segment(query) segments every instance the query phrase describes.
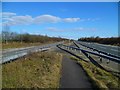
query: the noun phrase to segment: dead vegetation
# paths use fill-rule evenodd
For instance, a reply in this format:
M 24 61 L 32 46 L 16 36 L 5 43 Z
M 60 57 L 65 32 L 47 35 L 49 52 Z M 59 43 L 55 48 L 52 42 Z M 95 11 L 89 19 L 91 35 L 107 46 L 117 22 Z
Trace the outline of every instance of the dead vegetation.
M 54 52 L 37 52 L 21 58 L 13 62 L 9 63 L 3 65 L 2 74 L 3 74 L 2 81 L 2 87 L 5 88 L 58 88 L 59 86 L 60 72 L 61 66 L 62 54 Z

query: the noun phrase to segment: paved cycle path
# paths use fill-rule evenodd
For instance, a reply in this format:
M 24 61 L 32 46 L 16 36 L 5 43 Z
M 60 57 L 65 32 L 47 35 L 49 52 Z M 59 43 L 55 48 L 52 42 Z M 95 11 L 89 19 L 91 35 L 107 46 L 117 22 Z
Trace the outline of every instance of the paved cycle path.
M 80 65 L 76 63 L 78 62 L 75 61 L 70 59 L 70 57 L 65 55 L 63 58 L 62 65 L 62 74 L 60 82 L 60 88 L 91 88 L 92 89 L 93 88 L 91 83 L 90 82 L 88 77 Z

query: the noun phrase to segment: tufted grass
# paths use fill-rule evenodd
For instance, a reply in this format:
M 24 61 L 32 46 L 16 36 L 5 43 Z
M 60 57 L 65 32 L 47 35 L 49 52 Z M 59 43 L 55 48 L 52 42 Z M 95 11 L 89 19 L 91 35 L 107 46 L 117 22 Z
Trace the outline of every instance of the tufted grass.
M 2 87 L 5 88 L 57 88 L 59 87 L 60 73 L 62 57 L 62 54 L 54 52 L 53 52 L 47 51 L 49 52 L 40 52 L 34 53 L 18 59 L 10 63 L 4 64 L 2 68 Z
M 74 57 L 71 57 L 72 59 L 77 61 L 79 65 L 80 64 L 81 65 L 87 74 L 91 81 L 93 85 L 97 88 L 101 90 L 103 89 L 107 90 L 112 89 L 118 89 L 119 87 L 119 82 L 120 84 L 119 78 L 115 76 L 109 72 L 108 72 L 97 67 L 90 62 L 86 62 Z

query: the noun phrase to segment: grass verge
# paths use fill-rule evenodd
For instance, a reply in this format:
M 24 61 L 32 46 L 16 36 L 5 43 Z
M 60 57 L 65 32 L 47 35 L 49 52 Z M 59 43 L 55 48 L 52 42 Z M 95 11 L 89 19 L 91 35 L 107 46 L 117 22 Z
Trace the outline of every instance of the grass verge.
M 30 47 L 31 46 L 37 46 L 47 44 L 54 43 L 56 42 L 52 42 L 42 43 L 27 43 L 21 42 L 23 43 L 19 42 L 10 42 L 6 44 L 4 43 L 2 43 L 2 49 L 15 48 Z
M 72 59 L 77 61 L 83 68 L 87 74 L 91 81 L 93 85 L 101 90 L 102 89 L 107 89 L 105 90 L 114 89 L 118 89 L 119 87 L 119 82 L 120 84 L 119 78 L 115 76 L 110 73 L 103 70 L 97 67 L 90 62 L 86 62 L 79 59 L 75 57 L 71 57 Z
M 62 58 L 62 54 L 54 52 L 37 52 L 24 57 L 20 58 L 17 60 L 13 62 L 9 63 L 3 65 L 2 70 L 3 77 L 2 78 L 2 87 L 5 88 L 57 88 L 59 87 L 60 73 Z

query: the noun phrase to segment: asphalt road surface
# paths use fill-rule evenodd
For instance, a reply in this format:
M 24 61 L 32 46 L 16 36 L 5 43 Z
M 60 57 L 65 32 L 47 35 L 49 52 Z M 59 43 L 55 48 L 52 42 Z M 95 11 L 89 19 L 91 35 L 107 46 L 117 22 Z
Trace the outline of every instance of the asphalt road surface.
M 56 43 L 43 45 L 41 46 L 34 46 L 22 48 L 8 49 L 9 50 L 6 49 L 2 51 L 2 56 L 0 56 L 1 58 L 0 59 L 0 63 L 4 63 L 9 61 L 13 61 L 11 60 L 21 57 L 30 53 L 40 51 L 47 50 L 53 47 L 54 47 L 59 44 L 62 44 L 64 42 L 58 42 Z
M 77 41 L 77 43 L 80 43 L 89 47 L 95 48 L 95 49 L 103 51 L 111 54 L 119 57 L 120 55 L 120 50 L 119 52 L 120 48 L 119 46 L 114 46 L 101 44 L 96 43 L 88 42 Z

